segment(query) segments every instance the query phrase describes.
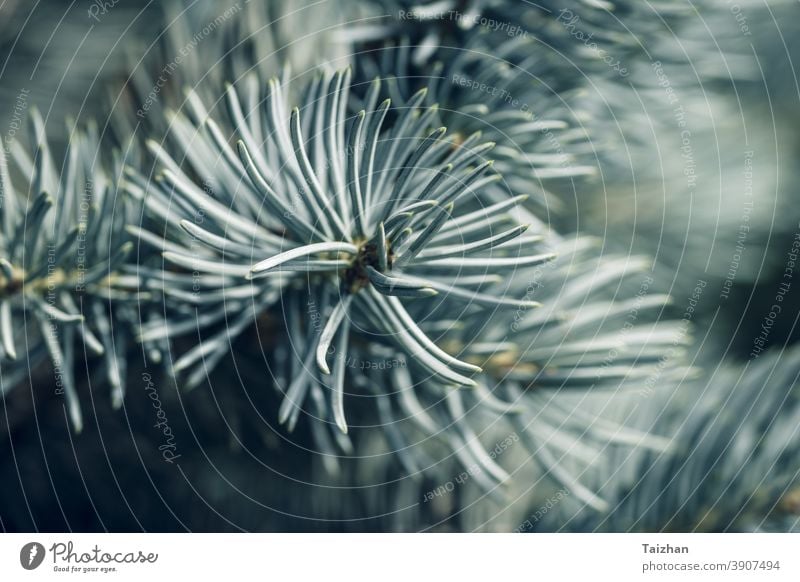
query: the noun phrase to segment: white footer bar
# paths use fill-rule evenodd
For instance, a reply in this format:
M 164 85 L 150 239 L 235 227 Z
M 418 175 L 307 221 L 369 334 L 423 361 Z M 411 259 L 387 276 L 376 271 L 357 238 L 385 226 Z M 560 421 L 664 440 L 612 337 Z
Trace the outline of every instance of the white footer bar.
M 444 580 L 492 582 L 515 579 L 560 580 L 740 580 L 767 581 L 800 580 L 800 534 L 264 534 L 5 534 L 0 537 L 0 580 L 166 580 L 173 576 L 187 580 L 264 580 L 418 582 Z

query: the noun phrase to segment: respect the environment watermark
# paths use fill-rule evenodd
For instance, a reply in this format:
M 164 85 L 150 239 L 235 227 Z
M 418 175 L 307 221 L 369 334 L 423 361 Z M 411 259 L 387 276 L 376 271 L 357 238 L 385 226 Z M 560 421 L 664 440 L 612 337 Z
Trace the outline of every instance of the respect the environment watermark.
M 241 5 L 237 3 L 224 11 L 213 20 L 209 22 L 201 29 L 183 46 L 178 50 L 178 54 L 173 59 L 162 68 L 152 88 L 146 97 L 141 107 L 136 113 L 141 120 L 151 108 L 166 85 L 169 79 L 183 62 L 196 48 L 202 41 L 219 28 L 222 24 L 233 16 L 241 11 Z

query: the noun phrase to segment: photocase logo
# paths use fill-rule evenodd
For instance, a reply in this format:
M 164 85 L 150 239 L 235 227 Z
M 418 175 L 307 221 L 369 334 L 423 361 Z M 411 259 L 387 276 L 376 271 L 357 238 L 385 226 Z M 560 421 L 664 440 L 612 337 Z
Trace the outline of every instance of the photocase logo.
M 23 546 L 20 552 L 20 562 L 23 568 L 27 570 L 33 570 L 41 565 L 45 557 L 45 549 L 42 544 L 35 542 L 30 542 Z

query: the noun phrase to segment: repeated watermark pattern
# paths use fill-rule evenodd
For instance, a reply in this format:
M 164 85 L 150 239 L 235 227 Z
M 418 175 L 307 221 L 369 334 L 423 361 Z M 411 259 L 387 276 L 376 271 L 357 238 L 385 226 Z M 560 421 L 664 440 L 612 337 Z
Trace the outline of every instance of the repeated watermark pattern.
M 156 412 L 157 423 L 153 426 L 160 430 L 165 440 L 158 448 L 164 460 L 172 465 L 181 455 L 177 453 L 177 448 L 174 435 L 169 423 L 151 375 L 146 372 L 142 374 L 142 379 L 144 383 L 144 389 L 148 397 L 152 401 L 152 405 Z
M 740 31 L 743 36 L 752 36 L 746 15 L 744 13 L 740 5 L 732 0 L 725 0 L 726 3 L 730 12 L 733 16 L 738 26 Z
M 461 485 L 468 481 L 471 477 L 485 471 L 475 462 L 457 476 L 436 488 L 425 493 L 423 497 L 423 502 L 426 503 L 434 499 L 448 494 L 454 491 L 457 485 Z M 520 440 L 517 434 L 514 432 L 498 443 L 491 449 L 487 452 L 489 457 L 494 460 L 504 453 L 507 449 Z
M 15 99 L 11 117 L 5 139 L 3 145 L 6 157 L 11 156 L 11 147 L 16 139 L 16 133 L 20 130 L 23 119 L 28 106 L 28 98 L 31 91 L 23 87 Z
M 523 112 L 529 112 L 529 104 L 521 102 L 505 89 L 475 80 L 464 75 L 454 73 L 451 77 L 452 84 L 462 87 L 482 92 L 497 98 L 504 103 Z
M 479 26 L 494 32 L 501 32 L 510 37 L 520 36 L 524 38 L 528 38 L 528 32 L 518 24 L 513 24 L 507 21 L 493 19 L 477 12 L 465 14 L 457 10 L 442 11 L 437 9 L 429 10 L 419 8 L 411 10 L 398 10 L 398 20 L 417 20 L 421 21 L 432 20 L 447 20 L 456 22 L 463 30 Z
M 792 281 L 800 250 L 800 231 L 795 233 L 786 255 L 786 259 L 783 272 L 774 297 L 773 303 L 764 317 L 761 324 L 759 332 L 753 342 L 753 346 L 750 353 L 750 358 L 753 359 L 757 358 L 767 346 L 769 337 L 776 320 L 784 307 L 784 301 L 791 288 Z
M 696 165 L 692 141 L 692 135 L 691 130 L 687 127 L 686 112 L 675 90 L 660 61 L 655 61 L 651 65 L 656 75 L 658 85 L 664 89 L 669 105 L 673 106 L 673 115 L 675 123 L 680 132 L 680 145 L 681 157 L 684 162 L 684 166 L 683 173 L 687 180 L 687 189 L 692 193 L 697 185 Z
M 702 295 L 707 285 L 707 281 L 703 279 L 698 279 L 691 293 L 687 299 L 687 304 L 677 330 L 673 337 L 671 344 L 658 361 L 653 372 L 648 376 L 639 392 L 640 396 L 649 396 L 653 394 L 656 385 L 664 372 L 670 364 L 679 354 L 679 346 L 683 344 L 689 335 L 693 318 Z
M 514 533 L 524 533 L 532 530 L 537 522 L 543 518 L 546 514 L 560 503 L 564 499 L 570 495 L 569 490 L 562 488 L 549 498 L 527 519 L 514 530 Z
M 118 4 L 120 0 L 93 0 L 87 11 L 89 17 L 99 23 L 101 21 L 100 16 L 106 15 L 112 8 Z
M 723 282 L 719 298 L 727 300 L 728 298 L 745 251 L 745 246 L 750 230 L 751 214 L 754 206 L 753 199 L 753 164 L 754 150 L 745 150 L 744 175 L 744 199 L 742 215 L 736 239 L 736 243 L 726 276 Z
M 633 299 L 633 305 L 628 309 L 624 323 L 617 333 L 620 344 L 624 344 L 625 339 L 631 330 L 633 330 L 638 319 L 638 314 L 654 280 L 651 276 L 645 275 L 636 294 Z M 617 347 L 613 347 L 608 350 L 595 378 L 599 379 L 604 371 L 610 368 L 619 357 L 619 351 Z
M 622 66 L 620 60 L 616 58 L 606 50 L 599 47 L 597 43 L 593 40 L 594 32 L 588 33 L 578 28 L 581 20 L 579 15 L 575 15 L 571 10 L 565 8 L 560 10 L 556 21 L 563 25 L 572 37 L 584 44 L 584 46 L 592 51 L 610 68 L 615 71 L 622 77 L 626 77 L 630 74 L 626 67 Z
M 179 49 L 177 55 L 161 69 L 154 85 L 146 97 L 142 107 L 137 110 L 137 115 L 141 120 L 157 101 L 158 97 L 169 79 L 186 59 L 202 41 L 219 28 L 223 23 L 242 10 L 241 4 L 237 3 L 227 9 L 213 20 L 209 22 L 193 36 L 191 40 Z

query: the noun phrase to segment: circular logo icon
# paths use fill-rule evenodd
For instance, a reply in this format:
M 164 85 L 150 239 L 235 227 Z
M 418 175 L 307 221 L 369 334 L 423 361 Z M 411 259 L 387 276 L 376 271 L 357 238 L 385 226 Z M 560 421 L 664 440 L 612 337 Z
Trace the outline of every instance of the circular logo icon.
M 45 549 L 42 544 L 35 542 L 30 542 L 23 546 L 20 552 L 20 562 L 23 568 L 27 570 L 33 570 L 41 565 L 45 557 Z

